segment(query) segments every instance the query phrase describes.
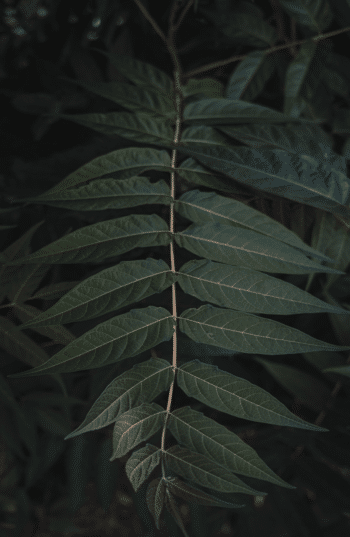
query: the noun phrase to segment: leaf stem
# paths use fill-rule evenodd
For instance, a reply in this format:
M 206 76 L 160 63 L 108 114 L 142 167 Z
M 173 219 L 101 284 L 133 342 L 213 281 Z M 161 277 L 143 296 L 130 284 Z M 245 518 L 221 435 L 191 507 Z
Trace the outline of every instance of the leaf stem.
M 172 58 L 174 65 L 174 81 L 175 99 L 176 117 L 173 141 L 174 146 L 178 146 L 181 136 L 182 111 L 183 103 L 183 97 L 181 87 L 181 75 L 182 71 L 176 50 L 175 39 L 175 34 L 180 23 L 174 24 L 176 10 L 179 8 L 178 2 L 174 2 L 169 19 L 169 33 L 166 41 L 168 50 Z M 174 376 L 169 391 L 167 404 L 165 421 L 163 426 L 161 442 L 161 449 L 162 455 L 165 452 L 165 438 L 167 423 L 169 417 L 175 381 L 175 377 L 177 365 L 177 313 L 176 290 L 176 283 L 172 283 L 172 313 L 174 321 L 172 366 Z M 172 170 L 171 175 L 171 193 L 170 216 L 170 231 L 172 238 L 170 245 L 170 251 L 171 271 L 176 275 L 176 270 L 174 250 L 174 215 L 175 193 L 175 172 L 177 164 L 177 148 L 172 149 L 171 166 Z M 165 479 L 164 457 L 162 456 L 162 475 Z
M 350 26 L 345 28 L 344 28 L 325 34 L 316 35 L 310 38 L 295 41 L 285 44 L 273 47 L 265 51 L 266 55 L 283 49 L 295 47 L 296 45 L 300 45 L 310 41 L 315 41 L 328 38 L 350 30 Z M 183 76 L 185 80 L 189 78 L 193 77 L 199 74 L 219 67 L 224 66 L 237 61 L 245 59 L 247 55 L 242 55 L 238 56 L 234 56 L 225 60 L 217 61 L 195 69 L 185 72 Z
M 156 22 L 151 16 L 148 12 L 147 10 L 140 1 L 141 0 L 134 0 L 134 1 L 137 5 L 145 17 L 150 23 L 154 29 L 165 43 L 166 43 L 166 38 L 164 34 Z

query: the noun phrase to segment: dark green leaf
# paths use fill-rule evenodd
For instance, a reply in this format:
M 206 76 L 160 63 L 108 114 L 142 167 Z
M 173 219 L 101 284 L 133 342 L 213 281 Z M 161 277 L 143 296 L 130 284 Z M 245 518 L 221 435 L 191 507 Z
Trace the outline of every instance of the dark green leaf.
M 296 329 L 275 321 L 254 315 L 216 307 L 206 304 L 197 309 L 192 308 L 185 311 L 181 314 L 179 322 L 180 330 L 184 332 L 195 341 L 223 347 L 244 353 L 252 353 L 273 355 L 288 354 L 297 354 L 301 352 L 308 352 L 322 350 L 332 350 L 336 351 L 349 350 L 350 346 L 341 346 L 329 344 L 314 338 Z
M 98 262 L 129 251 L 139 246 L 168 245 L 171 240 L 166 222 L 156 214 L 151 215 L 132 215 L 100 222 L 79 229 L 57 240 L 34 253 L 17 261 L 8 262 L 11 264 L 38 263 L 65 264 L 85 262 Z
M 168 311 L 160 307 L 151 306 L 141 309 L 135 309 L 125 314 L 118 316 L 98 325 L 75 340 L 49 359 L 45 364 L 28 371 L 10 376 L 14 377 L 63 372 L 70 372 L 97 368 L 105 365 L 112 364 L 129 357 L 138 355 L 143 351 L 153 347 L 161 342 L 171 339 L 173 332 L 173 318 Z M 19 330 L 19 334 L 24 335 Z
M 263 389 L 246 380 L 221 370 L 216 366 L 205 364 L 197 359 L 182 365 L 178 370 L 177 377 L 178 385 L 189 397 L 193 397 L 205 404 L 220 411 L 243 419 L 282 426 L 297 427 L 314 431 L 327 431 L 327 429 L 310 424 L 290 412 L 287 407 Z
M 100 429 L 109 425 L 115 421 L 122 414 L 134 407 L 144 403 L 149 403 L 162 392 L 169 388 L 173 378 L 171 364 L 165 360 L 158 358 L 151 358 L 150 360 L 134 365 L 133 368 L 120 375 L 109 384 L 94 403 L 84 420 L 75 431 L 67 435 L 66 440 L 80 434 L 90 431 Z
M 113 453 L 110 461 L 123 456 L 140 443 L 147 440 L 159 430 L 163 424 L 166 411 L 159 405 L 155 403 L 149 404 L 145 404 L 132 408 L 128 411 L 120 415 L 115 422 L 113 433 Z

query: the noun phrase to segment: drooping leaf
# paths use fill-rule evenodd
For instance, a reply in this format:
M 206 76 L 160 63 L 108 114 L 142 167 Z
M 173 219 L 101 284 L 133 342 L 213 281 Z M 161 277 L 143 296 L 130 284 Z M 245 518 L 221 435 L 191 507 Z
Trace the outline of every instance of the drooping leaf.
M 59 298 L 73 287 L 74 287 L 80 283 L 80 280 L 74 281 L 62 282 L 55 284 L 50 284 L 39 289 L 31 298 L 47 300 L 51 300 Z
M 326 264 L 339 270 L 345 271 L 350 262 L 350 231 L 343 226 L 333 215 L 323 211 L 316 212 L 316 219 L 312 229 L 311 242 L 312 246 L 323 253 L 334 259 Z M 339 278 L 335 275 L 328 275 L 325 290 L 328 290 L 332 284 Z
M 261 105 L 244 101 L 238 99 L 222 98 L 213 98 L 211 99 L 203 99 L 185 105 L 183 117 L 184 121 L 188 124 L 198 124 L 215 125 L 241 123 L 282 123 L 294 121 L 305 123 L 310 123 L 310 121 L 303 118 L 293 118 L 275 110 Z
M 156 89 L 165 93 L 171 97 L 173 90 L 173 81 L 165 72 L 153 65 L 130 56 L 117 53 L 119 55 L 108 53 L 100 49 L 93 49 L 105 55 L 123 76 L 131 81 L 138 86 L 152 86 Z
M 105 179 L 100 179 L 93 181 L 86 185 L 73 189 L 58 191 L 54 193 L 43 194 L 35 198 L 28 198 L 22 201 L 38 203 L 75 210 L 99 210 L 129 208 L 146 204 L 170 204 L 170 189 L 163 179 L 155 183 L 151 183 L 148 177 L 131 177 L 125 180 Z
M 127 462 L 125 468 L 126 473 L 135 491 L 136 492 L 149 476 L 155 467 L 160 463 L 161 457 L 161 451 L 153 445 L 147 443 L 144 447 L 132 453 Z
M 228 81 L 225 92 L 225 97 L 231 99 L 242 99 L 246 101 L 252 101 L 259 95 L 265 84 L 272 74 L 274 70 L 274 65 L 271 56 L 267 56 L 264 50 L 254 50 L 256 51 L 249 52 L 245 58 L 236 66 Z
M 0 302 L 6 296 L 9 291 L 10 295 L 13 291 L 13 280 L 18 278 L 16 276 L 21 270 L 19 266 L 16 272 L 12 267 L 7 265 L 8 262 L 22 257 L 26 255 L 30 252 L 30 242 L 36 230 L 42 225 L 44 221 L 41 221 L 33 226 L 18 239 L 7 247 L 1 254 L 2 258 L 1 263 L 5 263 L 0 268 Z
M 2 252 L 2 254 L 6 259 L 6 261 L 10 261 L 21 257 L 27 254 L 30 247 L 30 243 L 34 234 L 37 230 L 44 222 L 43 220 L 32 226 L 29 230 Z M 11 270 L 11 274 L 13 274 L 13 270 Z
M 256 495 L 265 495 L 266 493 L 255 490 L 247 485 L 231 472 L 203 455 L 192 451 L 178 445 L 174 445 L 165 452 L 166 461 L 172 471 L 191 481 L 207 488 L 223 492 L 231 493 L 235 492 Z
M 324 67 L 322 74 L 322 78 L 327 87 L 334 93 L 346 99 L 348 97 L 349 91 L 348 82 L 346 78 L 340 73 L 334 69 L 330 67 Z
M 261 423 L 266 423 L 281 426 L 294 427 L 316 431 L 329 431 L 327 429 L 308 423 L 292 413 L 288 408 L 265 390 L 246 380 L 221 370 L 215 366 L 195 360 L 182 364 L 177 373 L 177 381 L 179 386 L 188 396 L 193 397 L 205 404 L 222 412 L 244 419 Z
M 179 328 L 195 341 L 223 347 L 244 353 L 252 353 L 273 355 L 288 354 L 297 354 L 301 352 L 309 352 L 321 350 L 338 351 L 350 349 L 350 346 L 340 346 L 327 343 L 312 337 L 296 329 L 275 321 L 247 313 L 238 312 L 222 308 L 217 308 L 208 304 L 197 309 L 191 308 L 183 312 L 179 319 Z
M 349 216 L 350 183 L 345 174 L 336 169 L 329 169 L 329 165 L 308 155 L 291 154 L 286 151 L 278 149 L 256 149 L 244 147 L 214 147 L 199 148 L 181 146 L 179 150 L 194 157 L 210 168 L 223 173 L 241 183 L 267 192 L 330 212 L 342 215 Z
M 49 359 L 49 357 L 41 347 L 25 334 L 19 330 L 17 326 L 10 320 L 4 316 L 0 316 L 0 335 L 1 347 L 7 351 L 10 354 L 26 364 L 34 366 L 39 366 Z
M 180 514 L 180 511 L 176 502 L 172 494 L 168 488 L 166 486 L 166 493 L 164 497 L 165 503 L 165 505 L 168 511 L 172 516 L 175 521 L 180 528 L 184 536 L 185 537 L 190 537 L 187 532 Z
M 232 472 L 251 477 L 271 482 L 287 488 L 296 488 L 286 483 L 271 470 L 258 455 L 254 449 L 248 445 L 235 434 L 222 425 L 187 406 L 177 409 L 170 414 L 168 424 L 168 428 L 180 445 L 184 445 L 193 451 L 201 454 L 217 463 Z
M 119 149 L 98 157 L 77 169 L 45 193 L 48 195 L 64 190 L 75 187 L 92 179 L 113 173 L 115 179 L 123 179 L 131 177 L 148 170 L 156 170 L 171 171 L 171 162 L 169 154 L 166 150 L 161 150 L 146 148 L 129 147 L 127 148 Z
M 315 412 L 319 412 L 323 410 L 331 394 L 331 392 L 325 382 L 305 372 L 290 366 L 269 361 L 258 357 L 254 357 L 255 360 L 262 364 L 265 368 L 283 388 L 299 400 L 308 408 Z
M 28 401 L 27 404 L 28 408 L 30 409 L 35 421 L 46 431 L 53 435 L 64 436 L 69 432 L 70 426 L 70 421 L 67 415 L 61 411 L 57 411 L 49 407 L 43 408 L 39 405 Z
M 201 78 L 197 79 L 195 78 L 190 78 L 187 83 L 183 86 L 181 88 L 183 96 L 186 97 L 198 94 L 203 94 L 210 98 L 224 97 L 224 85 L 219 81 L 215 79 L 211 78 Z
M 90 82 L 74 81 L 89 91 L 112 101 L 135 113 L 166 117 L 168 119 L 174 119 L 176 114 L 174 103 L 170 97 L 163 95 L 157 91 L 153 91 L 148 88 L 134 86 L 126 83 L 118 82 Z
M 135 113 L 121 112 L 108 112 L 106 113 L 96 113 L 73 115 L 61 114 L 60 117 L 74 122 L 92 129 L 106 135 L 118 135 L 133 141 L 143 143 L 161 145 L 159 146 L 167 145 L 172 142 L 173 136 L 173 131 L 169 123 L 165 122 L 163 118 L 153 117 L 150 115 L 144 115 Z
M 34 326 L 41 326 L 63 324 L 91 319 L 121 308 L 133 303 L 137 303 L 155 293 L 160 293 L 171 285 L 177 278 L 164 261 L 148 258 L 143 260 L 125 261 L 101 271 L 81 282 L 50 308 L 33 319 L 18 327 L 21 329 Z
M 179 270 L 178 283 L 185 292 L 202 300 L 210 302 L 219 306 L 250 313 L 277 315 L 285 315 L 301 313 L 314 313 L 331 310 L 335 313 L 350 313 L 340 307 L 334 312 L 334 307 L 291 284 L 251 269 L 229 266 L 221 263 L 217 263 L 207 260 L 191 260 L 183 265 Z
M 311 260 L 302 252 L 288 245 L 254 231 L 215 222 L 201 225 L 192 224 L 184 231 L 175 234 L 176 243 L 180 246 L 201 257 L 230 265 L 236 265 L 266 272 L 289 274 L 304 274 L 312 272 L 326 272 L 338 274 L 342 272 L 319 264 Z
M 171 364 L 165 360 L 158 358 L 151 358 L 150 360 L 135 365 L 130 369 L 121 374 L 108 385 L 103 392 L 94 403 L 83 421 L 76 430 L 69 434 L 65 439 L 71 438 L 77 435 L 90 431 L 100 429 L 107 426 L 113 422 L 122 414 L 134 407 L 144 403 L 149 403 L 162 392 L 169 388 L 173 378 Z
M 297 2 L 289 0 L 280 0 L 281 7 L 284 9 L 289 16 L 294 18 L 298 23 L 309 28 L 315 32 L 320 33 L 329 27 L 333 19 L 333 17 L 328 0 L 297 0 Z
M 219 195 L 214 192 L 202 192 L 196 189 L 184 193 L 175 203 L 175 208 L 180 214 L 198 225 L 208 222 L 220 222 L 226 225 L 228 224 L 253 230 L 258 232 L 301 250 L 306 254 L 324 260 L 330 261 L 330 258 L 307 245 L 293 232 L 275 220 L 263 213 L 237 200 Z
M 10 282 L 10 287 L 7 293 L 8 299 L 13 303 L 21 304 L 31 297 L 33 293 L 50 269 L 50 265 L 39 264 L 30 266 L 26 265 L 17 268 Z
M 326 86 L 322 83 L 322 73 L 332 46 L 329 41 L 320 41 L 316 46 L 305 43 L 303 48 L 297 56 L 295 66 L 293 61 L 287 69 L 287 77 L 286 84 L 291 85 L 291 99 L 288 98 L 285 103 L 291 114 L 298 116 L 302 111 L 310 117 L 320 120 L 327 121 L 330 113 L 325 110 L 329 109 L 331 102 L 327 103 L 331 98 Z M 300 78 L 300 84 L 297 82 Z M 289 77 L 289 69 L 291 70 Z
M 158 530 L 160 529 L 160 516 L 162 512 L 165 500 L 166 488 L 166 484 L 164 478 L 158 478 L 151 481 L 147 487 L 146 498 L 148 508 L 152 515 L 155 521 L 155 524 Z
M 241 3 L 238 7 L 234 6 L 228 13 L 222 12 L 219 15 L 215 13 L 214 18 L 217 22 L 221 31 L 231 43 L 237 43 L 258 48 L 259 47 L 273 46 L 277 39 L 276 31 L 261 15 L 261 11 L 258 12 L 248 8 L 251 4 L 245 3 Z M 251 6 L 254 8 L 258 6 Z
M 16 261 L 10 261 L 9 264 L 37 263 L 64 264 L 87 262 L 100 262 L 112 256 L 120 255 L 139 246 L 169 245 L 171 239 L 168 232 L 168 225 L 158 214 L 148 215 L 132 215 L 100 222 L 79 229 L 59 239 L 28 256 Z
M 181 136 L 181 144 L 185 144 L 187 146 L 191 146 L 192 143 L 197 146 L 200 145 L 204 148 L 209 144 L 209 146 L 225 146 L 229 145 L 225 138 L 221 135 L 218 131 L 211 127 L 203 125 L 196 125 L 185 128 Z
M 332 372 L 349 377 L 350 377 L 350 365 L 343 365 L 345 366 L 333 367 L 323 369 L 323 372 Z
M 223 177 L 223 178 L 215 176 L 212 171 L 209 171 L 198 163 L 193 158 L 188 158 L 182 162 L 180 166 L 177 169 L 178 174 L 183 178 L 190 183 L 204 186 L 212 188 L 223 192 L 227 192 L 233 194 L 241 194 L 246 191 L 243 186 L 234 184 L 230 179 Z
M 253 148 L 280 149 L 294 153 L 298 155 L 303 154 L 314 156 L 317 160 L 324 160 L 331 155 L 340 158 L 332 150 L 332 141 L 327 133 L 317 124 L 299 124 L 295 122 L 283 125 L 275 124 L 252 124 L 232 126 L 231 125 L 215 127 L 229 136 L 242 142 Z
M 313 60 L 313 58 L 316 52 L 317 43 L 313 41 L 309 41 L 301 45 L 297 55 L 288 66 L 285 83 L 284 106 L 284 113 L 293 117 L 299 117 L 301 112 L 303 111 L 299 105 L 299 99 L 300 92 Z
M 140 443 L 147 440 L 157 432 L 163 424 L 166 412 L 163 407 L 155 403 L 150 404 L 145 404 L 132 408 L 128 411 L 120 415 L 115 422 L 113 433 L 113 453 L 110 461 L 123 456 Z
M 33 330 L 53 340 L 53 341 L 63 345 L 67 345 L 68 344 L 76 339 L 74 335 L 66 328 L 62 326 L 40 326 L 42 327 L 35 326 Z M 23 322 L 30 322 L 34 318 L 40 316 L 41 311 L 33 306 L 28 304 L 18 304 L 20 305 L 15 305 L 13 309 L 17 317 Z
M 97 368 L 105 365 L 112 364 L 129 357 L 135 356 L 148 349 L 164 341 L 171 339 L 173 332 L 173 318 L 168 311 L 160 307 L 150 306 L 146 308 L 135 309 L 125 314 L 118 316 L 98 325 L 75 340 L 50 358 L 46 363 L 26 372 L 13 375 L 10 377 L 31 376 L 41 374 L 64 372 L 71 372 Z M 21 336 L 25 336 L 22 332 L 18 331 Z
M 206 493 L 195 487 L 190 486 L 182 481 L 176 477 L 171 478 L 173 479 L 167 479 L 167 486 L 170 492 L 175 495 L 181 498 L 187 502 L 194 503 L 202 505 L 223 507 L 228 509 L 240 507 L 244 507 L 244 505 L 232 504 L 218 499 Z

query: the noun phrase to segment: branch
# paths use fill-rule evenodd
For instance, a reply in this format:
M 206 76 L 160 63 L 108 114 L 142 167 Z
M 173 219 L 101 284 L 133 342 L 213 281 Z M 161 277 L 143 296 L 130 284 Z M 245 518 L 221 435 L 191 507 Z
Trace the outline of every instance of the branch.
M 328 38 L 338 34 L 346 32 L 350 30 L 350 26 L 348 27 L 325 34 L 317 35 L 313 37 L 288 43 L 267 49 L 265 52 L 266 55 L 280 50 L 292 47 L 303 44 L 310 41 L 315 41 Z M 187 72 L 183 74 L 184 79 L 192 77 L 203 72 L 205 72 L 244 59 L 248 55 L 243 55 L 239 56 L 234 56 L 225 60 L 217 61 Z
M 140 0 L 134 0 L 134 1 L 137 5 L 145 17 L 150 23 L 154 29 L 165 43 L 166 43 L 166 38 L 164 34 L 156 22 L 151 16 L 143 5 Z

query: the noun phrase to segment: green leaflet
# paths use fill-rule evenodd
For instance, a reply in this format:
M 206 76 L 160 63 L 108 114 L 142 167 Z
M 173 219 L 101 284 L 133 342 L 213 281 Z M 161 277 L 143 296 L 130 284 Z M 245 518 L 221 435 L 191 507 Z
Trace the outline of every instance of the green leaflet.
M 7 264 L 38 263 L 63 263 L 67 264 L 81 262 L 100 262 L 112 256 L 120 255 L 137 247 L 160 245 L 166 245 L 170 243 L 171 239 L 168 232 L 168 227 L 165 221 L 157 215 L 133 215 L 96 223 L 77 230 L 44 247 L 33 254 L 19 260 L 10 262 Z
M 10 320 L 3 316 L 0 316 L 0 336 L 2 348 L 6 350 L 10 354 L 26 364 L 34 366 L 39 366 L 49 358 L 49 357 L 43 349 L 28 336 L 19 330 L 17 326 Z
M 292 17 L 300 24 L 309 28 L 315 32 L 320 33 L 329 27 L 333 19 L 333 17 L 328 0 L 300 0 L 296 3 L 290 0 L 280 0 L 281 7 Z
M 159 478 L 151 481 L 147 488 L 146 499 L 148 508 L 154 518 L 157 529 L 160 529 L 160 516 L 162 512 L 165 500 L 166 490 L 166 482 L 164 478 Z
M 81 282 L 61 298 L 50 308 L 19 328 L 23 329 L 28 327 L 63 324 L 95 318 L 111 311 L 117 310 L 130 304 L 138 302 L 152 294 L 161 292 L 172 284 L 176 279 L 169 267 L 164 261 L 148 258 L 144 260 L 124 261 L 112 267 L 105 269 Z
M 75 337 L 68 329 L 63 326 L 43 326 L 37 327 L 36 325 L 33 329 L 34 331 L 52 339 L 52 340 L 61 344 L 65 345 L 76 339 Z M 20 304 L 13 307 L 17 317 L 24 323 L 29 322 L 34 318 L 38 317 L 42 312 L 37 308 L 28 304 Z
M 73 432 L 69 434 L 66 438 L 67 439 L 86 432 L 103 428 L 115 421 L 119 416 L 134 407 L 144 403 L 149 403 L 161 393 L 170 387 L 173 376 L 171 365 L 168 361 L 158 358 L 149 360 L 135 365 L 129 370 L 124 372 L 110 383 L 94 403 L 81 425 Z
M 110 459 L 111 461 L 118 457 L 119 458 L 123 456 L 140 443 L 148 439 L 160 429 L 164 421 L 165 415 L 165 411 L 159 404 L 153 403 L 151 404 L 143 404 L 128 411 L 120 415 L 115 422 L 113 433 L 113 453 Z
M 211 13 L 211 10 L 202 8 L 203 12 L 213 20 L 219 27 L 230 43 L 237 43 L 260 48 L 270 47 L 274 45 L 277 37 L 275 29 L 266 21 L 263 18 L 261 10 L 255 5 L 252 6 L 248 3 L 242 3 L 242 5 L 233 5 L 226 13 L 222 12 L 218 14 L 217 12 Z
M 349 217 L 350 184 L 345 174 L 333 167 L 308 155 L 291 154 L 284 150 L 263 148 L 258 150 L 245 147 L 206 147 L 204 152 L 201 147 L 196 148 L 180 146 L 180 150 L 196 158 L 203 164 L 214 170 L 221 172 L 243 184 L 321 209 Z
M 167 479 L 167 486 L 170 492 L 181 498 L 187 502 L 193 503 L 197 503 L 201 505 L 212 506 L 216 506 L 230 508 L 244 507 L 244 505 L 239 505 L 226 502 L 220 500 L 200 490 L 195 487 L 190 486 L 183 482 L 177 477 L 170 478 Z
M 147 115 L 136 114 L 125 112 L 109 112 L 104 114 L 98 113 L 71 115 L 61 114 L 60 117 L 70 120 L 106 135 L 118 135 L 136 142 L 167 146 L 173 140 L 173 131 L 169 123 L 164 122 L 163 118 L 151 117 Z
M 335 367 L 323 369 L 323 372 L 332 372 L 349 377 L 350 377 L 350 366 L 348 365 L 345 366 Z
M 199 225 L 191 224 L 184 232 L 175 234 L 175 239 L 178 245 L 201 257 L 232 265 L 237 265 L 261 271 L 289 274 L 304 274 L 312 272 L 318 272 L 341 273 L 335 269 L 328 268 L 310 260 L 301 252 L 272 238 L 264 236 L 257 232 L 215 222 L 209 224 Z
M 10 377 L 29 376 L 45 373 L 70 372 L 97 368 L 109 364 L 113 364 L 120 360 L 137 355 L 144 351 L 164 341 L 168 341 L 173 335 L 173 319 L 170 313 L 163 308 L 150 306 L 142 309 L 135 309 L 125 314 L 113 318 L 96 326 L 91 330 L 79 337 L 49 359 L 46 363 L 26 372 L 13 375 Z
M 94 159 L 76 170 L 69 175 L 62 181 L 49 190 L 45 194 L 50 195 L 59 191 L 71 188 L 95 178 L 114 173 L 113 174 L 116 179 L 123 179 L 134 176 L 147 170 L 159 170 L 170 171 L 171 167 L 171 162 L 170 157 L 167 151 L 147 148 L 142 148 L 130 147 L 132 148 L 119 149 Z
M 203 301 L 207 301 L 223 307 L 250 313 L 277 315 L 285 315 L 301 313 L 312 313 L 328 311 L 338 314 L 346 314 L 350 312 L 346 310 L 326 303 L 308 293 L 289 283 L 248 268 L 235 267 L 207 260 L 192 260 L 183 265 L 179 272 L 178 282 L 184 292 L 196 297 Z
M 208 145 L 211 146 L 227 146 L 228 143 L 224 137 L 216 130 L 214 128 L 203 125 L 193 126 L 185 128 L 182 134 L 181 139 L 181 144 L 185 144 L 187 146 L 193 144 L 197 146 L 200 145 L 204 148 Z
M 185 448 L 176 445 L 169 448 L 166 452 L 166 461 L 171 470 L 182 476 L 186 479 L 205 487 L 222 492 L 226 492 L 230 493 L 235 492 L 244 493 L 254 495 L 265 495 L 266 493 L 251 488 L 229 471 L 213 461 L 202 455 Z
M 132 207 L 147 204 L 153 204 L 160 203 L 170 205 L 170 189 L 163 179 L 155 183 L 151 183 L 147 177 L 131 177 L 123 180 L 109 179 L 100 179 L 93 181 L 86 185 L 80 187 L 43 194 L 35 198 L 27 198 L 23 201 L 29 202 L 42 203 L 47 205 L 76 210 L 95 210 L 118 209 Z
M 194 410 L 189 407 L 183 407 L 172 412 L 167 426 L 178 442 L 195 452 L 200 453 L 206 457 L 219 464 L 231 472 L 268 481 L 289 488 L 295 488 L 285 482 L 273 473 L 263 461 L 259 457 L 255 450 L 245 443 L 235 434 L 230 431 L 225 427 L 217 423 L 203 414 Z
M 137 85 L 153 86 L 154 89 L 163 92 L 167 95 L 171 96 L 173 89 L 173 81 L 164 71 L 148 63 L 129 56 L 118 53 L 119 55 L 108 53 L 100 49 L 93 49 L 106 56 L 122 75 Z
M 177 171 L 180 176 L 190 183 L 216 189 L 223 192 L 241 194 L 247 192 L 243 186 L 234 184 L 231 180 L 215 176 L 212 171 L 209 171 L 198 163 L 193 158 L 189 158 L 184 160 L 178 168 Z
M 236 200 L 224 197 L 213 192 L 207 193 L 202 192 L 196 189 L 185 193 L 175 202 L 175 208 L 180 214 L 195 223 L 200 224 L 203 222 L 219 222 L 253 230 L 300 249 L 306 254 L 311 255 L 322 260 L 330 261 L 329 258 L 303 242 L 297 235 L 275 220 L 260 212 Z
M 96 94 L 112 101 L 134 112 L 144 114 L 149 114 L 157 116 L 163 116 L 169 119 L 174 119 L 176 112 L 173 100 L 166 96 L 143 87 L 139 87 L 124 83 L 118 82 L 97 82 L 93 83 L 79 82 L 79 84 L 88 90 Z
M 243 419 L 282 426 L 303 428 L 315 431 L 327 431 L 328 429 L 309 424 L 288 410 L 285 406 L 263 389 L 254 385 L 248 381 L 223 371 L 216 366 L 202 363 L 198 359 L 182 365 L 178 370 L 177 379 L 179 387 L 188 395 L 195 398 L 209 406 L 218 410 Z
M 182 93 L 185 98 L 193 95 L 203 94 L 209 97 L 224 97 L 224 85 L 216 79 L 210 78 L 202 78 L 198 79 L 192 78 L 181 88 Z
M 149 476 L 153 470 L 160 462 L 161 458 L 161 451 L 153 445 L 147 443 L 144 447 L 132 453 L 126 464 L 125 469 L 127 475 L 136 493 L 140 487 Z
M 201 124 L 214 125 L 244 123 L 256 123 L 260 122 L 267 123 L 279 123 L 295 121 L 306 123 L 311 121 L 301 118 L 292 118 L 267 107 L 237 99 L 219 98 L 213 98 L 211 99 L 203 99 L 185 105 L 183 118 L 186 123 L 191 124 Z
M 246 57 L 236 66 L 228 81 L 225 97 L 232 99 L 243 99 L 247 101 L 252 101 L 261 91 L 265 84 L 272 74 L 274 70 L 274 65 L 270 56 L 267 56 L 264 50 L 259 50 L 248 53 Z
M 298 102 L 299 95 L 305 79 L 312 63 L 313 58 L 316 52 L 317 44 L 313 40 L 302 44 L 295 59 L 289 64 L 286 75 L 285 88 L 285 92 L 284 113 L 293 117 L 299 117 L 302 110 Z
M 321 129 L 317 124 L 301 125 L 294 123 L 289 123 L 285 125 L 273 124 L 253 124 L 233 126 L 220 126 L 215 127 L 229 136 L 242 142 L 253 148 L 280 149 L 298 154 L 308 154 L 313 156 L 320 161 L 330 157 L 338 161 L 342 160 L 341 169 L 346 174 L 345 163 L 341 157 L 332 151 L 332 142 L 328 134 Z
M 220 308 L 216 308 L 208 304 L 197 309 L 191 308 L 182 313 L 179 319 L 179 329 L 195 341 L 230 349 L 244 353 L 267 354 L 271 355 L 292 354 L 322 350 L 337 351 L 350 349 L 350 347 L 327 344 L 300 331 L 278 322 L 246 313 L 238 312 Z

